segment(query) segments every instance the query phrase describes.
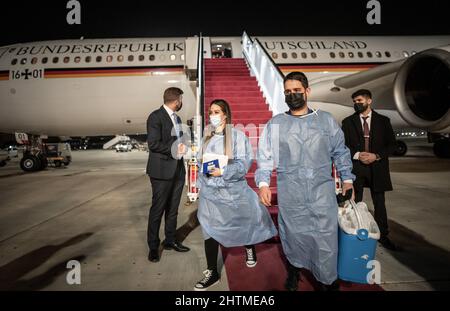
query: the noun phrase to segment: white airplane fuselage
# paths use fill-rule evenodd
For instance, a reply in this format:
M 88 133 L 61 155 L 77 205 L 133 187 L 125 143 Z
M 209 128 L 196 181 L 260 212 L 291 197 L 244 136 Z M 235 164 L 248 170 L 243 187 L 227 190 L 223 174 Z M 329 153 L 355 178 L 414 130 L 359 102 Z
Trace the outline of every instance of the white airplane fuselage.
M 185 59 L 189 56 L 185 46 L 185 38 L 136 38 L 132 39 L 93 39 L 52 41 L 17 44 L 0 48 L 0 132 L 8 133 L 21 132 L 54 136 L 81 136 L 123 134 L 145 134 L 147 114 L 162 105 L 162 94 L 167 87 L 174 86 L 184 89 L 183 108 L 179 114 L 184 122 L 196 114 L 196 92 L 194 83 L 190 81 L 185 72 Z M 327 81 L 372 69 L 379 65 L 399 61 L 425 50 L 450 44 L 450 36 L 428 37 L 258 37 L 275 63 L 284 74 L 296 70 L 305 72 L 309 78 L 312 91 L 310 102 L 312 107 L 329 111 L 340 121 L 354 111 L 349 97 L 340 97 L 330 92 L 330 98 L 322 92 L 315 98 L 316 90 Z M 375 97 L 374 106 L 392 119 L 394 127 L 409 127 L 408 122 L 400 116 L 390 98 L 380 90 Z M 205 37 L 205 58 L 211 57 L 211 43 L 231 43 L 233 57 L 242 57 L 241 37 Z

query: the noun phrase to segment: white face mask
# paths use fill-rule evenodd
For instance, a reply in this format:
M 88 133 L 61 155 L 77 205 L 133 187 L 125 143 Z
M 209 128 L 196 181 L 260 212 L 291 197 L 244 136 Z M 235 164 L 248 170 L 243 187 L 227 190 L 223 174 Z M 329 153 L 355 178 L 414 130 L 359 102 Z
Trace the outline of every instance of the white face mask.
M 210 118 L 210 124 L 215 128 L 217 128 L 222 123 L 222 119 L 221 119 L 220 115 L 211 115 Z

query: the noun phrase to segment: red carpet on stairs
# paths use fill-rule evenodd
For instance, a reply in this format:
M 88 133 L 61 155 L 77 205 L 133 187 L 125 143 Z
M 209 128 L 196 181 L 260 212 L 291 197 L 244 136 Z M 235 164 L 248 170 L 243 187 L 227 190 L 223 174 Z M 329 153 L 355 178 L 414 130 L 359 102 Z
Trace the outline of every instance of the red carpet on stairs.
M 255 78 L 251 76 L 244 59 L 240 58 L 221 58 L 219 59 L 205 59 L 205 119 L 207 119 L 210 102 L 215 99 L 225 99 L 230 105 L 232 113 L 232 123 L 243 125 L 252 145 L 254 152 L 256 151 L 258 140 L 264 124 L 273 116 L 266 103 Z M 222 247 L 222 253 L 227 273 L 230 291 L 261 291 L 284 290 L 284 283 L 286 276 L 285 260 L 278 237 L 256 246 L 258 263 L 253 269 L 245 266 L 245 247 L 227 248 Z M 272 199 L 272 206 L 268 209 L 276 225 L 278 212 L 277 203 L 276 177 L 274 174 L 271 181 Z M 302 279 L 299 285 L 299 290 L 314 290 L 317 285 L 315 280 L 308 271 L 302 270 Z M 381 287 L 341 282 L 341 290 L 382 290 Z M 257 191 L 254 179 L 254 174 L 257 163 L 253 163 L 246 177 L 250 186 Z M 248 128 L 251 124 L 255 125 L 257 129 Z

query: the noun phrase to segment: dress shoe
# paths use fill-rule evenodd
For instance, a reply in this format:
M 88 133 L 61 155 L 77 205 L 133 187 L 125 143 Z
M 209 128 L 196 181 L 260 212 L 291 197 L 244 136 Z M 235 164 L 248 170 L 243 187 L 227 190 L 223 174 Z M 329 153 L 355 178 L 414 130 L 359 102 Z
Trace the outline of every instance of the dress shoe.
M 159 251 L 157 250 L 150 250 L 148 257 L 148 260 L 152 262 L 159 262 L 160 260 Z
M 380 244 L 385 248 L 389 250 L 395 251 L 399 250 L 398 246 L 391 241 L 388 237 L 384 237 L 379 240 Z
M 172 243 L 165 243 L 164 245 L 164 249 L 166 250 L 170 250 L 172 249 L 178 252 L 186 252 L 190 250 L 191 249 L 183 245 L 179 242 L 174 242 Z

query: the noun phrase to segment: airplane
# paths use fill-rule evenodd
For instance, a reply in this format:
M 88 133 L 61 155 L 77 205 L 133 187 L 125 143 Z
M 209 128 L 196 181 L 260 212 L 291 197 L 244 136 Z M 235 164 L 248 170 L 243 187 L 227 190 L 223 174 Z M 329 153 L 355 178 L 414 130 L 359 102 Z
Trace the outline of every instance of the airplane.
M 161 106 L 163 90 L 172 85 L 183 89 L 183 109 L 178 113 L 184 121 L 200 115 L 197 77 L 199 58 L 207 59 L 221 55 L 236 58 L 244 58 L 249 36 L 245 34 L 241 37 L 202 37 L 203 53 L 198 53 L 200 37 L 97 39 L 61 40 L 23 43 L 0 47 L 0 133 L 28 133 L 32 138 L 109 135 L 146 134 L 146 120 L 149 113 Z M 376 109 L 390 118 L 394 128 L 415 127 L 428 132 L 430 141 L 435 143 L 435 154 L 441 157 L 450 157 L 450 36 L 417 36 L 399 37 L 393 36 L 273 37 L 255 36 L 252 41 L 258 42 L 279 72 L 304 71 L 308 77 L 312 91 L 309 101 L 312 107 L 331 112 L 338 121 L 354 112 L 350 96 L 356 89 L 367 88 L 372 91 Z M 36 151 L 29 151 L 21 162 L 21 168 L 28 172 L 41 169 L 45 166 L 37 161 Z M 401 149 L 406 153 L 406 144 Z M 40 146 L 34 143 L 34 150 Z

